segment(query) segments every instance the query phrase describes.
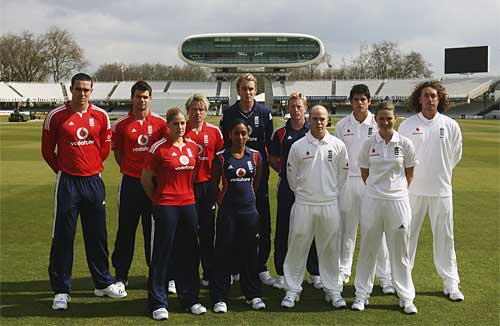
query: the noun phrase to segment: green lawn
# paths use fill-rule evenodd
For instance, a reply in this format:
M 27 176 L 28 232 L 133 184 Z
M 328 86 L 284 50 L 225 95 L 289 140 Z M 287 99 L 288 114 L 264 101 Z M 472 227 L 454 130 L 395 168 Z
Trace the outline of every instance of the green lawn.
M 224 315 L 209 313 L 203 316 L 195 316 L 182 312 L 175 297 L 171 299 L 169 324 L 243 325 L 266 324 L 328 324 L 359 325 L 380 324 L 499 325 L 499 185 L 500 125 L 499 121 L 460 120 L 464 137 L 464 156 L 454 174 L 455 226 L 455 244 L 465 301 L 460 303 L 449 302 L 442 293 L 442 284 L 433 267 L 431 233 L 428 221 L 424 223 L 413 277 L 417 292 L 415 303 L 420 311 L 417 315 L 407 316 L 399 311 L 396 296 L 384 296 L 377 286 L 366 311 L 360 313 L 349 310 L 335 311 L 323 301 L 323 294 L 307 285 L 296 309 L 284 311 L 279 305 L 283 292 L 269 288 L 264 288 L 264 299 L 268 308 L 262 312 L 253 312 L 244 302 L 237 287 L 233 288 L 230 312 Z M 83 241 L 80 225 L 75 242 L 72 301 L 67 312 L 56 312 L 51 309 L 52 296 L 47 271 L 53 219 L 53 196 L 55 176 L 40 156 L 41 122 L 9 123 L 0 121 L 0 241 L 1 258 L 0 262 L 1 324 L 38 325 L 84 324 L 103 325 L 129 325 L 154 323 L 147 309 L 145 283 L 147 271 L 142 251 L 142 232 L 137 233 L 136 251 L 128 290 L 129 296 L 122 301 L 94 297 L 92 283 L 85 260 Z M 119 171 L 111 156 L 106 162 L 103 176 L 107 189 L 107 200 L 109 249 L 112 253 L 116 229 L 117 212 L 116 201 Z M 275 209 L 276 176 L 273 172 L 270 183 L 272 214 L 274 219 Z M 345 287 L 344 296 L 350 304 L 355 297 L 352 282 Z M 208 293 L 204 288 L 201 293 L 202 304 L 209 305 Z M 268 266 L 274 275 L 272 254 Z

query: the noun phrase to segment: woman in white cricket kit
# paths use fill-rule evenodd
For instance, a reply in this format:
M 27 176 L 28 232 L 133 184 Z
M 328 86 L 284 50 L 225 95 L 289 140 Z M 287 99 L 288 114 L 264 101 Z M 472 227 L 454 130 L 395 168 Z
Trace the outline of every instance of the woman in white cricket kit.
M 411 212 L 408 195 L 408 186 L 413 178 L 413 171 L 416 164 L 415 151 L 411 141 L 394 130 L 396 119 L 394 104 L 385 102 L 376 109 L 375 118 L 380 131 L 364 142 L 360 150 L 358 162 L 363 180 L 366 184 L 364 200 L 361 204 L 360 233 L 360 251 L 358 257 L 355 280 L 356 298 L 352 306 L 353 310 L 363 311 L 373 288 L 373 284 L 377 251 L 380 245 L 384 232 L 387 244 L 392 274 L 393 284 L 400 299 L 399 304 L 405 313 L 412 314 L 417 313 L 417 309 L 413 303 L 415 294 L 408 254 Z
M 349 159 L 349 171 L 346 183 L 339 195 L 339 205 L 341 216 L 341 223 L 342 227 L 341 238 L 341 251 L 340 264 L 341 278 L 344 283 L 348 283 L 350 278 L 354 253 L 356 245 L 356 238 L 361 212 L 360 202 L 362 202 L 365 188 L 358 165 L 358 159 L 360 148 L 364 141 L 372 136 L 378 131 L 376 122 L 373 114 L 368 110 L 371 103 L 371 97 L 369 88 L 364 84 L 357 84 L 352 87 L 350 91 L 349 98 L 352 108 L 352 112 L 337 123 L 335 130 L 334 136 L 343 141 L 347 148 Z M 376 271 L 376 275 L 384 294 L 394 294 L 395 290 L 392 284 L 389 257 L 386 242 L 384 237 L 377 255 Z
M 292 145 L 287 164 L 287 177 L 290 187 L 295 195 L 295 202 L 291 210 L 288 249 L 284 263 L 284 275 L 287 292 L 281 303 L 281 307 L 292 308 L 299 299 L 302 288 L 307 257 L 313 238 L 315 238 L 318 257 L 320 275 L 323 282 L 326 301 L 331 303 L 335 308 L 345 307 L 347 302 L 341 297 L 342 287 L 342 282 L 339 278 L 340 236 L 340 215 L 337 201 L 339 190 L 345 183 L 348 171 L 348 157 L 346 147 L 340 140 L 328 133 L 327 129 L 328 115 L 326 108 L 319 106 L 314 106 L 310 112 L 310 131 L 302 138 Z
M 452 171 L 461 159 L 462 155 L 462 137 L 459 125 L 456 121 L 440 113 L 446 110 L 448 106 L 447 94 L 440 81 L 426 81 L 417 86 L 410 97 L 410 105 L 418 113 L 404 121 L 399 128 L 399 132 L 412 140 L 416 149 L 416 153 L 419 164 L 416 168 L 416 178 L 409 189 L 412 214 L 410 233 L 410 264 L 413 269 L 419 235 L 425 215 L 428 213 L 433 235 L 433 243 L 434 263 L 439 276 L 443 279 L 444 293 L 453 301 L 464 301 L 464 296 L 458 287 L 460 282 L 454 245 L 452 190 Z

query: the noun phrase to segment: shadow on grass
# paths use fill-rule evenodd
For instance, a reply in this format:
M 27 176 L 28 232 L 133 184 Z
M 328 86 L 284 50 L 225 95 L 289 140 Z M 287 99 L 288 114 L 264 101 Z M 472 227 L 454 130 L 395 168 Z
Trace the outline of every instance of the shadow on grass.
M 0 313 L 1 317 L 26 317 L 28 316 L 61 318 L 76 317 L 86 318 L 120 316 L 143 316 L 148 314 L 146 293 L 141 299 L 131 295 L 124 299 L 99 298 L 95 296 L 93 292 L 94 288 L 92 280 L 88 277 L 85 278 L 76 278 L 72 279 L 72 287 L 71 300 L 67 311 L 55 311 L 51 308 L 53 297 L 53 293 L 50 288 L 50 284 L 49 280 L 28 281 L 18 282 L 1 282 Z M 144 276 L 130 278 L 128 290 L 145 290 L 146 286 L 146 280 Z

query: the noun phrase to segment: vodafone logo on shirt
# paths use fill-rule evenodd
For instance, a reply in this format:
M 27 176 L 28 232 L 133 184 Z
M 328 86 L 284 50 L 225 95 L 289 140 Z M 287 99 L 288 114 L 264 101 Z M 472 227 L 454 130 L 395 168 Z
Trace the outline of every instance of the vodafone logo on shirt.
M 136 147 L 132 149 L 132 151 L 137 152 L 145 152 L 149 150 L 149 147 L 147 146 L 149 139 L 150 138 L 146 135 L 141 134 L 141 135 L 138 136 L 137 141 L 137 143 L 142 147 Z
M 185 155 L 181 155 L 179 158 L 179 161 L 183 166 L 176 167 L 175 169 L 176 171 L 183 170 L 190 170 L 194 169 L 194 166 L 189 166 L 189 157 Z
M 246 175 L 247 171 L 243 168 L 239 168 L 236 170 L 236 174 L 237 178 L 233 178 L 229 180 L 232 182 L 247 182 L 251 180 L 252 179 L 248 177 L 246 178 L 243 177 Z
M 73 146 L 81 146 L 92 145 L 95 143 L 94 140 L 85 140 L 87 139 L 89 135 L 89 131 L 85 127 L 81 127 L 77 129 L 76 134 L 76 135 L 79 140 L 77 141 L 70 142 L 70 145 Z

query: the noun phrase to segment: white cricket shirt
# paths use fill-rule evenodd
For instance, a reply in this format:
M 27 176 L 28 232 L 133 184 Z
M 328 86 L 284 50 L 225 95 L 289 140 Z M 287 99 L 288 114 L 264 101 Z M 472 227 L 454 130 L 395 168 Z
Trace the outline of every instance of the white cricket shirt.
M 336 202 L 338 197 L 339 191 L 346 182 L 348 171 L 347 165 L 348 161 L 348 156 L 345 144 L 341 141 L 327 132 L 324 138 L 320 140 L 315 139 L 309 131 L 304 137 L 294 143 L 291 147 L 287 163 L 287 177 L 290 187 L 295 192 L 295 202 L 307 205 L 328 205 Z
M 428 120 L 420 112 L 402 122 L 399 128 L 399 132 L 412 140 L 416 150 L 416 156 L 419 163 L 415 169 L 415 175 L 409 190 L 411 194 L 423 196 L 436 196 L 445 197 L 452 196 L 452 170 L 458 163 L 462 156 L 462 137 L 460 127 L 456 121 L 438 112 L 432 120 Z
M 338 138 L 343 141 L 347 148 L 349 159 L 349 177 L 357 177 L 361 176 L 358 164 L 358 157 L 361 146 L 365 140 L 376 134 L 378 130 L 374 115 L 368 111 L 368 115 L 362 123 L 358 122 L 352 113 L 342 119 L 337 123 L 334 135 Z
M 359 167 L 369 169 L 369 175 L 366 181 L 366 194 L 368 197 L 391 200 L 402 199 L 408 196 L 408 186 L 406 178 L 405 169 L 416 165 L 415 150 L 412 141 L 395 131 L 390 141 L 386 144 L 378 132 L 374 136 L 364 142 L 361 147 L 358 160 Z

